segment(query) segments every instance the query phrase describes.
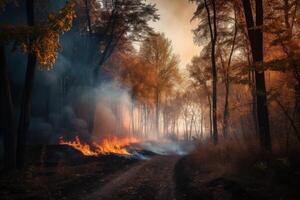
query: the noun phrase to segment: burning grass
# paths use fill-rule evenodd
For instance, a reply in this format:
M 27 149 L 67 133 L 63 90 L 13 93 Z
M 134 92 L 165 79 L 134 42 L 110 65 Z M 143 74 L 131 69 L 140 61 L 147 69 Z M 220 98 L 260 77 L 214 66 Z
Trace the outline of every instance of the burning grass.
M 106 138 L 98 142 L 93 142 L 90 144 L 85 143 L 81 141 L 79 137 L 75 137 L 75 140 L 69 141 L 66 140 L 62 137 L 60 137 L 59 142 L 59 144 L 63 145 L 67 145 L 72 147 L 80 151 L 86 156 L 98 156 L 111 154 L 126 155 L 131 155 L 128 151 L 126 147 L 133 144 L 137 143 L 140 141 L 136 138 L 132 137 L 121 137 L 123 138 L 116 137 L 112 137 Z

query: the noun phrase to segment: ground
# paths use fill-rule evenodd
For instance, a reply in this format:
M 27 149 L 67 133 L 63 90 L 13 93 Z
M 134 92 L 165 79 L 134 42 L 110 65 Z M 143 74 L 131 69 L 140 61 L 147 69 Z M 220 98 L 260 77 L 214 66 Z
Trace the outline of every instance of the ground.
M 109 155 L 97 157 L 86 157 L 79 154 L 76 150 L 61 146 L 51 146 L 41 150 L 44 157 L 40 162 L 32 162 L 23 171 L 0 173 L 0 194 L 1 200 L 30 200 L 34 199 L 43 200 L 272 200 L 300 200 L 299 188 L 300 170 L 300 162 L 299 151 L 286 157 L 278 157 L 270 158 L 268 163 L 257 162 L 230 173 L 225 173 L 213 167 L 206 168 L 203 161 L 198 161 L 193 153 L 186 156 L 170 155 L 159 155 L 147 152 L 148 160 L 114 155 Z M 33 152 L 38 152 L 36 147 Z
M 90 158 L 82 157 L 75 151 L 66 147 L 57 147 L 47 147 L 45 160 L 40 162 L 34 162 L 34 164 L 28 165 L 26 169 L 18 172 L 0 174 L 0 195 L 2 200 L 23 199 L 33 199 L 48 200 L 52 199 L 77 200 L 91 200 L 95 199 L 108 200 L 157 200 L 161 200 L 175 199 L 175 183 L 173 179 L 175 165 L 181 156 L 161 156 L 153 154 L 149 154 L 149 159 L 145 160 L 127 157 L 112 155 L 102 156 L 98 158 Z M 59 161 L 62 157 L 64 162 Z M 34 152 L 38 151 L 35 147 Z M 57 160 L 58 154 L 60 158 Z
M 226 169 L 226 163 L 223 163 L 223 166 L 205 165 L 206 163 L 202 160 L 196 160 L 195 155 L 191 154 L 180 159 L 175 166 L 176 200 L 300 200 L 300 195 L 299 191 L 300 185 L 299 181 L 300 177 L 300 156 L 299 151 L 285 155 L 278 155 L 274 154 L 261 162 L 258 158 L 253 158 L 253 162 L 248 162 L 240 163 L 239 168 L 235 168 L 230 170 Z M 233 162 L 228 158 L 227 163 Z M 248 160 L 252 160 L 252 158 L 247 157 Z
M 179 158 L 178 156 L 156 156 L 151 159 L 146 161 L 140 162 L 136 164 L 127 170 L 122 170 L 115 174 L 111 176 L 106 184 L 102 186 L 95 190 L 92 194 L 82 197 L 82 199 L 93 200 L 93 199 L 114 200 L 120 199 L 125 200 L 170 200 L 175 199 L 175 191 L 174 193 L 175 185 L 173 179 L 173 173 L 175 164 Z

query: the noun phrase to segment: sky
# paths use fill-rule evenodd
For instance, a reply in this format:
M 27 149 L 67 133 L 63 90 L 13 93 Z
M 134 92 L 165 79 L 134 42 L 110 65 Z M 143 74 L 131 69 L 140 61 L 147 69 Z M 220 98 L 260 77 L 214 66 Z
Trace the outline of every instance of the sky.
M 190 62 L 192 57 L 199 54 L 199 48 L 193 42 L 193 37 L 192 30 L 195 26 L 195 22 L 191 22 L 191 19 L 195 10 L 195 5 L 191 3 L 187 0 L 148 0 L 148 2 L 153 3 L 157 5 L 159 16 L 160 14 L 160 20 L 156 22 L 151 22 L 150 24 L 156 31 L 165 33 L 165 36 L 172 41 L 173 50 L 175 54 L 179 55 L 181 62 L 181 67 L 185 67 Z

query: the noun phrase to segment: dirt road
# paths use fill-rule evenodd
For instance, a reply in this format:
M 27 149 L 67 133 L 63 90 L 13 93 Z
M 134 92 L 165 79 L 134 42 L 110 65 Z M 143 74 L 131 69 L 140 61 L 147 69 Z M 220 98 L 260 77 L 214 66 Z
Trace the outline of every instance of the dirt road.
M 105 184 L 94 192 L 83 198 L 89 200 L 171 200 L 175 199 L 174 196 L 174 189 L 175 185 L 173 179 L 173 175 L 175 163 L 179 160 L 179 156 L 156 156 L 149 160 L 138 163 L 133 166 L 129 169 L 125 171 L 120 170 L 120 172 L 116 174 L 109 178 Z

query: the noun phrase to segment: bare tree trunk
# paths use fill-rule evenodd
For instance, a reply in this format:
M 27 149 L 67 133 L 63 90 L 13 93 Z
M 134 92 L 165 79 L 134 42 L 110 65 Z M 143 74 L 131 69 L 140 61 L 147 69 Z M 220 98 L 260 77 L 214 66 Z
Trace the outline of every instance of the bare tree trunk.
M 207 94 L 207 98 L 209 106 L 209 131 L 210 131 L 209 133 L 212 140 L 213 138 L 213 134 L 212 119 L 212 108 L 211 97 L 209 93 L 208 87 L 206 85 L 205 88 Z
M 208 17 L 209 27 L 211 39 L 211 54 L 212 74 L 212 117 L 213 137 L 213 143 L 216 144 L 218 143 L 218 137 L 217 118 L 217 74 L 216 55 L 216 49 L 217 35 L 216 8 L 215 0 L 212 0 L 213 19 L 211 22 L 211 17 L 209 5 L 208 6 L 207 0 L 205 0 L 205 5 Z
M 16 168 L 16 147 L 17 135 L 15 127 L 14 109 L 11 91 L 10 84 L 8 76 L 4 47 L 5 46 L 0 46 L 0 92 L 1 98 L 1 119 L 3 120 L 4 140 L 4 169 L 7 170 L 12 170 Z
M 262 0 L 255 0 L 256 6 L 255 4 L 256 12 L 256 25 L 254 22 L 250 0 L 243 0 L 244 12 L 247 24 L 247 28 L 251 46 L 253 60 L 255 64 L 263 62 L 263 34 L 262 30 L 263 22 L 263 4 Z M 255 70 L 256 93 L 257 105 L 256 111 L 257 111 L 260 140 L 262 147 L 267 151 L 272 151 L 271 137 L 269 127 L 269 119 L 266 94 L 265 77 L 264 72 L 260 72 L 257 70 Z
M 230 92 L 229 87 L 229 83 L 226 83 L 225 86 L 225 99 L 224 112 L 223 119 L 224 123 L 223 128 L 223 134 L 224 138 L 227 138 L 228 136 L 228 129 L 229 113 L 229 90 Z
M 159 118 L 160 112 L 160 97 L 158 89 L 156 92 L 156 108 L 155 113 L 156 111 L 155 126 L 155 130 L 158 137 L 160 135 L 159 130 L 159 122 L 160 118 L 159 120 L 160 116 Z
M 130 132 L 133 136 L 135 134 L 135 130 L 134 115 L 134 103 L 132 99 L 131 108 L 131 112 L 130 110 L 131 116 L 131 128 Z
M 27 135 L 30 123 L 31 111 L 31 101 L 33 88 L 34 78 L 36 66 L 36 57 L 34 54 L 30 53 L 28 55 L 27 65 L 27 69 L 26 73 L 25 82 L 20 110 L 20 114 L 18 130 L 17 151 L 17 164 L 19 168 L 22 168 L 24 163 L 24 159 L 26 140 Z M 27 0 L 26 2 L 27 16 L 27 22 L 28 26 L 34 26 L 34 0 Z M 30 47 L 32 44 L 32 37 L 30 40 Z
M 203 128 L 203 123 L 204 119 L 203 110 L 201 106 L 201 117 L 200 124 L 201 122 L 200 131 L 200 136 L 202 140 L 203 138 L 203 131 L 204 133 Z
M 209 97 L 208 96 L 209 100 L 209 124 L 210 136 L 212 140 L 213 138 L 213 127 L 212 122 L 213 124 L 212 119 L 212 109 L 211 98 Z
M 235 23 L 234 28 L 234 34 L 231 49 L 228 61 L 226 73 L 225 84 L 225 96 L 224 115 L 224 119 L 223 117 L 224 122 L 223 131 L 224 137 L 225 139 L 228 135 L 228 130 L 229 112 L 229 101 L 230 83 L 230 75 L 231 63 L 233 55 L 235 48 L 237 33 L 238 29 L 237 28 L 236 9 L 234 12 Z
M 143 104 L 144 119 L 144 124 L 143 131 L 144 129 L 143 133 L 144 131 L 144 136 L 146 136 L 147 132 L 147 122 L 148 124 L 147 119 L 148 119 L 147 116 L 147 108 L 145 104 Z

